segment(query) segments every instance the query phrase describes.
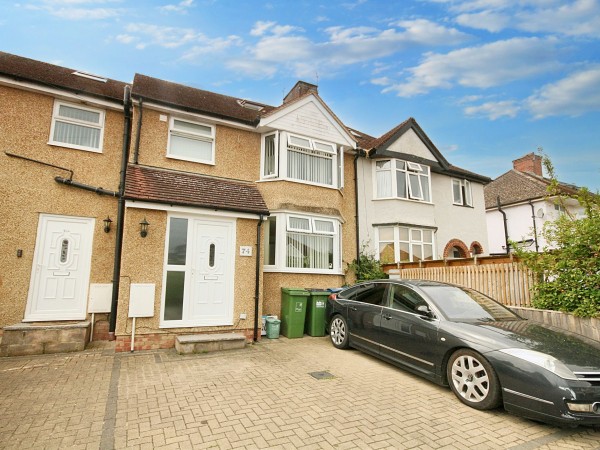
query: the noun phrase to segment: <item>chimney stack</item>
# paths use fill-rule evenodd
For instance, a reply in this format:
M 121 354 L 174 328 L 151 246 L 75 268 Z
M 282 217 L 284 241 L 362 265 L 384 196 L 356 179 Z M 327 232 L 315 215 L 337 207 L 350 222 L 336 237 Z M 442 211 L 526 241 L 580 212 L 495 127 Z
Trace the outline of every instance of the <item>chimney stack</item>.
M 302 81 L 298 81 L 286 96 L 284 97 L 283 102 L 284 104 L 296 99 L 304 95 L 309 92 L 313 92 L 318 95 L 318 86 L 313 84 Z
M 513 161 L 513 168 L 518 171 L 532 173 L 539 176 L 543 176 L 542 167 L 542 157 L 532 152 L 520 158 Z

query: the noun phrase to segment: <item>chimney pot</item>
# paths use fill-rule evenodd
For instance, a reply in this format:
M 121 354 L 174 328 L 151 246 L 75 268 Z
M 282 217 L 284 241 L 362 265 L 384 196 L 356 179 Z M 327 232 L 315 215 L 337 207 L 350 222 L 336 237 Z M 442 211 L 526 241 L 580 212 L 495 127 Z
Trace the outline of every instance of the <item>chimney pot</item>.
M 532 152 L 524 156 L 513 161 L 513 168 L 518 171 L 523 172 L 527 172 L 532 173 L 539 176 L 543 176 L 542 167 L 542 157 Z

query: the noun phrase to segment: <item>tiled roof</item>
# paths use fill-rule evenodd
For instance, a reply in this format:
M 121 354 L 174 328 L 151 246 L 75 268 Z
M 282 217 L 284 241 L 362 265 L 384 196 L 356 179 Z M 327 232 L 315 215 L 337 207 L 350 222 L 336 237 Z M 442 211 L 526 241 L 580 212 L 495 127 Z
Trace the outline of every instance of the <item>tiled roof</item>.
M 0 52 L 0 74 L 17 80 L 30 82 L 53 88 L 65 89 L 77 93 L 84 93 L 97 97 L 123 102 L 125 83 L 111 79 L 103 78 L 107 81 L 99 81 L 82 76 L 74 75 L 77 70 L 54 65 L 18 56 L 3 52 Z
M 211 177 L 190 173 L 169 170 L 137 165 L 128 165 L 125 192 L 126 199 L 174 205 L 185 206 L 268 215 L 269 211 L 259 191 L 255 185 L 241 181 Z
M 178 108 L 240 122 L 250 125 L 256 125 L 263 114 L 274 108 L 270 106 L 254 102 L 249 103 L 262 107 L 260 111 L 255 109 L 242 106 L 245 100 L 166 81 L 140 74 L 135 74 L 132 95 L 136 97 L 142 97 L 146 100 L 152 100 L 159 103 Z
M 548 196 L 547 188 L 550 183 L 550 180 L 528 172 L 523 172 L 511 169 L 488 184 L 484 187 L 485 203 L 486 208 L 492 208 L 497 207 L 497 198 L 499 195 L 502 206 L 536 199 L 541 199 Z M 560 183 L 559 187 L 561 191 L 567 194 L 573 194 L 578 191 L 575 187 Z

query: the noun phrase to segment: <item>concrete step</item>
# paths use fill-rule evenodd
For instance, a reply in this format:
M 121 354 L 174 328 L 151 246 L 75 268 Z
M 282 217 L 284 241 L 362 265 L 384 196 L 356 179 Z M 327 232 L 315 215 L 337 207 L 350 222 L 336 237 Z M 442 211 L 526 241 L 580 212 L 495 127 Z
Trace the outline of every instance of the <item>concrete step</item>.
M 215 351 L 238 349 L 244 348 L 246 343 L 246 338 L 243 334 L 235 333 L 222 333 L 218 334 L 206 334 L 180 335 L 176 337 L 175 344 L 176 351 L 180 354 L 184 354 L 203 353 Z
M 57 353 L 83 351 L 89 339 L 90 321 L 83 322 L 71 322 L 55 323 L 51 322 L 37 323 L 21 323 L 5 327 L 0 345 L 0 356 L 20 356 Z

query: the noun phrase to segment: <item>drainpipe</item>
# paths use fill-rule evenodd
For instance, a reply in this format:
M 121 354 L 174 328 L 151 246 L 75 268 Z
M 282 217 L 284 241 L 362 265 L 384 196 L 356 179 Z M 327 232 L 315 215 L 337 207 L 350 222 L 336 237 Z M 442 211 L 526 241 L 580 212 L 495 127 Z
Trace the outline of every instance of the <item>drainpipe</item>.
M 505 242 L 506 254 L 510 253 L 509 252 L 509 241 L 507 225 L 507 217 L 505 212 L 501 209 L 500 196 L 497 196 L 497 204 L 499 212 L 503 215 L 504 230 L 505 238 Z
M 358 264 L 360 261 L 360 238 L 359 231 L 360 233 L 359 214 L 358 186 L 358 175 L 357 162 L 361 152 L 358 148 L 354 158 L 353 164 L 354 162 L 355 194 L 355 211 L 356 233 L 356 243 L 355 241 L 356 249 L 356 260 Z
M 74 181 L 71 179 L 66 179 L 62 177 L 57 176 L 54 180 L 58 183 L 75 187 L 96 193 L 100 195 L 107 195 L 115 197 L 119 197 L 119 193 L 117 192 L 104 189 L 102 187 L 98 187 L 92 186 Z
M 127 165 L 129 158 L 130 143 L 131 137 L 131 90 L 130 86 L 125 86 L 124 93 L 124 121 L 123 134 L 122 155 L 118 199 L 118 205 L 116 231 L 115 252 L 114 258 L 112 299 L 109 320 L 109 340 L 115 340 L 115 334 L 120 280 L 122 247 L 124 227 L 125 201 L 124 197 Z
M 140 140 L 141 128 L 142 124 L 143 110 L 143 100 L 140 96 L 139 103 L 139 116 L 137 126 L 136 134 L 136 138 L 134 150 L 134 154 L 133 163 L 137 165 L 138 163 L 139 152 Z
M 534 205 L 533 206 L 532 200 L 529 200 L 529 204 L 531 208 L 532 214 L 532 218 L 534 235 L 534 239 L 536 252 L 539 252 L 539 248 L 537 234 Z
M 260 272 L 260 266 L 261 232 L 261 228 L 263 220 L 263 216 L 261 213 L 257 226 L 257 238 L 256 265 L 255 284 L 254 325 L 254 332 L 253 339 L 256 343 L 258 339 L 258 322 L 259 306 Z

